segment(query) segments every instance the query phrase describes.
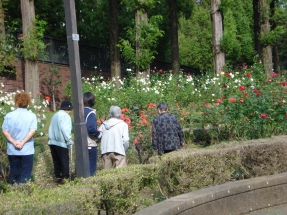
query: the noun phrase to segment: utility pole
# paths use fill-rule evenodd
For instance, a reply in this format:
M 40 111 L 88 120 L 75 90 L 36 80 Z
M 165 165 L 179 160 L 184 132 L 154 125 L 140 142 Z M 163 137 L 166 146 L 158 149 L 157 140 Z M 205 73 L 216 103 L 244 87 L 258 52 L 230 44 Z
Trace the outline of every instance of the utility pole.
M 68 46 L 69 60 L 70 72 L 72 88 L 72 94 L 74 110 L 74 139 L 76 150 L 76 173 L 77 177 L 90 177 L 89 162 L 87 136 L 86 123 L 85 125 L 84 112 L 83 99 L 81 77 L 80 59 L 79 54 L 79 45 L 78 47 L 79 36 L 77 33 L 77 28 L 76 17 L 75 4 L 74 0 L 64 0 L 65 13 L 66 27 Z

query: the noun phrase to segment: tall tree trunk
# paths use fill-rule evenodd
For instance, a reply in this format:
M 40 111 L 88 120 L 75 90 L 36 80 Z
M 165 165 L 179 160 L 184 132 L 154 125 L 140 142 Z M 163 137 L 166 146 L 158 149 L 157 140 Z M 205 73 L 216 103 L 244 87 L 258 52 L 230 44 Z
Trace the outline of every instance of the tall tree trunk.
M 268 0 L 259 0 L 260 16 L 261 23 L 260 24 L 260 33 L 263 37 L 268 35 L 270 32 L 270 24 L 269 20 L 270 6 L 268 2 Z M 265 72 L 268 78 L 272 76 L 273 69 L 272 58 L 272 49 L 270 44 L 267 45 L 261 44 L 262 52 L 262 59 Z
M 254 29 L 254 34 L 255 50 L 259 57 L 260 58 L 262 58 L 261 51 L 261 46 L 259 38 L 260 34 L 260 21 L 259 4 L 259 0 L 253 0 L 253 20 L 254 24 L 253 31 Z
M 141 38 L 141 26 L 145 24 L 147 24 L 148 20 L 147 12 L 143 11 L 139 10 L 141 9 L 136 9 L 135 13 L 136 29 L 136 62 L 138 62 L 142 54 L 140 36 Z M 150 74 L 150 68 L 145 68 L 143 69 L 136 65 L 136 74 L 137 78 L 145 78 L 149 76 Z
M 175 74 L 179 74 L 180 68 L 179 48 L 178 41 L 178 28 L 177 9 L 177 5 L 176 0 L 169 0 L 169 10 L 170 28 L 171 47 L 171 58 L 172 70 L 173 70 Z
M 25 63 L 25 91 L 32 94 L 33 98 L 36 98 L 39 93 L 39 80 L 38 65 L 36 61 L 32 61 L 31 59 L 26 58 L 24 59 Z M 35 15 L 34 0 L 21 0 L 21 7 L 22 19 L 23 35 L 24 37 L 28 36 L 31 29 L 36 27 L 35 26 Z
M 280 60 L 278 46 L 276 42 L 273 46 L 273 52 L 274 66 L 274 70 L 278 73 L 282 72 L 281 71 L 280 64 Z
M 119 42 L 119 35 L 118 16 L 118 7 L 117 0 L 109 0 L 109 31 L 110 49 L 110 53 L 111 73 L 111 78 L 115 77 L 116 79 L 116 87 L 120 87 L 120 83 L 118 78 L 121 78 L 121 73 L 120 54 L 119 48 L 117 45 Z
M 5 25 L 4 18 L 5 16 L 2 3 L 3 3 L 4 0 L 0 0 L 0 39 L 4 39 L 5 37 Z
M 274 64 L 274 70 L 278 73 L 280 73 L 281 69 L 280 68 L 280 60 L 278 46 L 276 41 L 273 45 L 272 54 L 273 57 L 272 57 Z M 270 4 L 271 17 L 273 17 L 275 13 L 275 0 L 272 0 Z M 270 22 L 271 26 L 271 30 L 274 30 L 276 27 L 276 22 L 272 21 Z
M 221 3 L 221 0 L 211 0 L 211 13 L 212 27 L 212 31 L 213 51 L 213 65 L 214 73 L 216 74 L 220 74 L 225 64 L 225 53 L 221 51 L 221 47 L 220 42 L 223 36 L 223 24 L 222 15 L 220 11 L 218 10 Z
M 53 112 L 56 112 L 56 105 L 55 94 L 56 90 L 54 86 L 52 88 L 52 100 L 53 104 L 52 108 Z

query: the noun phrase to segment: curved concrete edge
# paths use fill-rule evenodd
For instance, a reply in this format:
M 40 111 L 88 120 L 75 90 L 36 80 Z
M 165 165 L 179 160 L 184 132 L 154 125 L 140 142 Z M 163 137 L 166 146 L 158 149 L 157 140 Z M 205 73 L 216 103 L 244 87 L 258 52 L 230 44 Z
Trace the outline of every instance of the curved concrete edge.
M 260 209 L 287 203 L 287 173 L 280 174 L 272 175 L 237 181 L 202 189 L 174 197 L 161 202 L 144 209 L 135 213 L 135 215 L 175 215 L 179 214 L 212 215 L 216 214 L 227 215 L 245 214 Z

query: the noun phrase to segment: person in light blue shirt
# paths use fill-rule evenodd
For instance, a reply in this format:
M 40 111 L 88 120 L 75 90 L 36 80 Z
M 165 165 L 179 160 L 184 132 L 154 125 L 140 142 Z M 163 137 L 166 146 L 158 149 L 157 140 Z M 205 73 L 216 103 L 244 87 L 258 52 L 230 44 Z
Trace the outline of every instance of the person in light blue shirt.
M 54 173 L 55 177 L 54 181 L 61 184 L 65 183 L 65 179 L 69 179 L 69 150 L 73 142 L 71 134 L 72 128 L 72 122 L 69 114 L 73 108 L 71 101 L 66 100 L 61 103 L 60 110 L 53 115 L 49 128 L 48 135 L 48 144 L 50 148 L 54 166 Z
M 30 181 L 33 165 L 34 145 L 34 141 L 33 137 L 37 129 L 37 118 L 35 114 L 27 110 L 27 108 L 30 102 L 30 96 L 26 93 L 17 93 L 14 100 L 17 109 L 9 113 L 4 117 L 4 121 L 2 127 L 2 132 L 7 140 L 7 151 L 10 168 L 10 175 L 9 182 L 10 184 L 19 183 L 26 183 L 29 179 Z

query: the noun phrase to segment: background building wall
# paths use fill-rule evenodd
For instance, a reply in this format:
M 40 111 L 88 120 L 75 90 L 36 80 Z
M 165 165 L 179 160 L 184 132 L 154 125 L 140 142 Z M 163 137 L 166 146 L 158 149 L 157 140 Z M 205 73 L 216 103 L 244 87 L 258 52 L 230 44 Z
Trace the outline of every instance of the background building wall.
M 39 76 L 40 84 L 39 82 L 40 88 L 39 97 L 42 101 L 47 96 L 53 97 L 49 94 L 47 86 L 43 81 L 43 78 L 48 77 L 45 73 L 45 69 L 48 70 L 52 65 L 57 67 L 61 76 L 61 84 L 59 84 L 56 90 L 55 97 L 58 108 L 60 103 L 63 99 L 67 99 L 67 95 L 65 95 L 64 90 L 70 80 L 70 70 L 69 66 L 65 65 L 55 64 L 42 62 L 38 62 L 38 66 Z M 24 60 L 20 59 L 14 64 L 16 69 L 16 73 L 9 73 L 1 74 L 0 78 L 0 82 L 5 86 L 3 87 L 0 86 L 0 90 L 4 93 L 5 92 L 15 92 L 18 90 L 25 90 L 25 75 Z M 81 77 L 90 77 L 94 71 L 87 69 L 81 69 Z M 106 80 L 110 76 L 109 72 L 103 72 L 103 76 Z

